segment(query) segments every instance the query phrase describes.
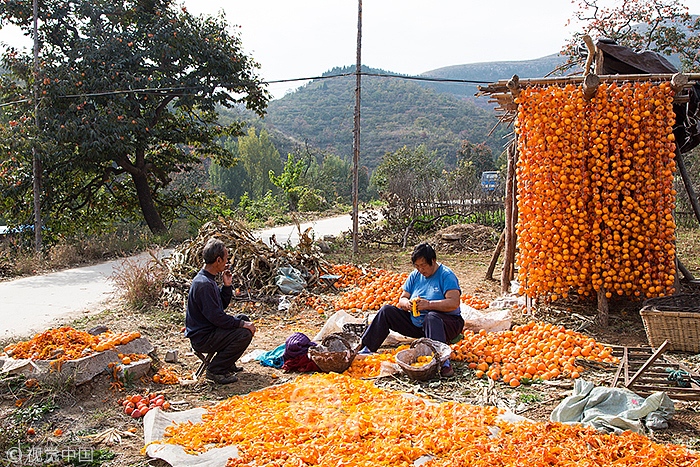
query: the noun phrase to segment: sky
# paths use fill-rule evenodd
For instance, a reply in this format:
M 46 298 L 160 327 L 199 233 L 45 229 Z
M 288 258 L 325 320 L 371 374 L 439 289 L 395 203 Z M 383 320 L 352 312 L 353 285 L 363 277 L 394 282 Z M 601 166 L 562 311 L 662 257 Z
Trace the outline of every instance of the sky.
M 577 29 L 566 24 L 572 17 L 576 5 L 569 0 L 435 0 L 431 2 L 412 0 L 364 0 L 362 6 L 362 63 L 367 66 L 404 74 L 417 74 L 447 66 L 490 61 L 529 60 L 559 52 L 565 42 Z M 252 0 L 243 1 L 221 0 L 179 0 L 191 13 L 214 15 L 223 11 L 230 25 L 239 25 L 244 51 L 262 65 L 258 72 L 264 81 L 269 81 L 317 76 L 337 66 L 347 66 L 356 64 L 358 13 L 358 0 Z M 12 28 L 0 28 L 0 42 L 31 46 L 30 41 Z M 270 91 L 276 99 L 303 85 L 304 81 L 268 85 Z M 700 0 L 683 0 L 692 14 L 700 14 Z M 606 4 L 617 4 L 620 0 L 608 0 Z

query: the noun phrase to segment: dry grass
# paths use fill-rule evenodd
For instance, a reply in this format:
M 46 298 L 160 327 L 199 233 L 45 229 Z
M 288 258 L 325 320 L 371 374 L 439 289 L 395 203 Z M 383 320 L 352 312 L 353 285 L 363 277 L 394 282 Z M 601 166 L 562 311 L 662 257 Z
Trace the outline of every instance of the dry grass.
M 152 308 L 159 304 L 167 272 L 161 261 L 157 260 L 155 252 L 151 252 L 151 258 L 126 258 L 115 268 L 112 277 L 119 295 L 131 309 L 144 310 Z
M 676 233 L 677 241 L 676 239 L 678 257 L 689 270 L 692 273 L 698 278 L 700 278 L 700 228 L 688 229 L 690 228 L 679 228 Z

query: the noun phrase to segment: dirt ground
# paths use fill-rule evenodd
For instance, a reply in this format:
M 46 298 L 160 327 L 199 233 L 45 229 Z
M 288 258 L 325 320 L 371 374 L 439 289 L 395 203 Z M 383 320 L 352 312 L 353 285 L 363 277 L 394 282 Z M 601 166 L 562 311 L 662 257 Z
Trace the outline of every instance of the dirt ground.
M 14 421 L 20 432 L 15 434 L 25 446 L 43 447 L 56 446 L 63 450 L 89 447 L 104 456 L 105 461 L 79 465 L 140 466 L 167 466 L 163 461 L 145 459 L 140 452 L 143 447 L 142 421 L 130 418 L 116 402 L 117 398 L 148 392 L 163 393 L 176 411 L 214 404 L 230 396 L 245 394 L 268 386 L 282 384 L 295 378 L 298 374 L 262 366 L 256 362 L 244 363 L 237 383 L 221 386 L 202 381 L 189 386 L 155 384 L 151 378 L 136 381 L 121 390 L 112 389 L 110 377 L 103 375 L 84 385 L 28 389 L 0 383 L 0 419 Z M 573 380 L 561 380 L 524 386 L 514 389 L 499 383 L 489 385 L 485 380 L 475 378 L 472 370 L 456 362 L 454 378 L 417 383 L 402 377 L 391 377 L 377 380 L 375 384 L 385 388 L 412 392 L 440 400 L 453 400 L 466 403 L 500 405 L 536 421 L 545 421 L 560 401 L 572 392 Z M 118 302 L 112 302 L 106 311 L 95 317 L 72 323 L 74 327 L 85 330 L 102 323 L 114 331 L 138 331 L 156 347 L 155 354 L 161 360 L 167 351 L 174 349 L 179 352 L 179 362 L 173 365 L 157 360 L 152 366 L 150 377 L 159 367 L 170 366 L 182 374 L 191 374 L 199 364 L 182 332 L 185 313 L 181 310 L 138 312 L 128 311 Z M 545 307 L 534 310 L 534 316 L 514 315 L 514 324 L 535 320 L 553 322 L 595 337 L 599 341 L 610 345 L 647 346 L 647 340 L 637 305 L 621 306 L 613 303 L 609 329 L 603 330 L 592 324 L 596 312 L 590 304 L 568 303 L 556 308 Z M 327 310 L 325 316 L 306 306 L 295 305 L 288 312 L 278 312 L 276 307 L 234 300 L 230 306 L 229 313 L 246 313 L 254 319 L 258 330 L 249 349 L 271 350 L 282 344 L 291 333 L 301 331 L 313 338 L 332 312 L 332 301 L 339 295 L 326 293 L 319 295 Z M 453 269 L 459 278 L 463 292 L 492 300 L 500 295 L 500 283 L 483 279 L 492 251 L 450 251 L 438 252 L 438 259 Z M 659 443 L 685 444 L 700 450 L 700 402 L 676 401 L 676 416 L 670 421 L 668 429 L 653 432 L 648 435 Z M 386 248 L 360 252 L 359 261 L 397 272 L 411 271 L 411 264 L 405 251 Z M 121 431 L 136 428 L 136 437 L 124 435 L 121 444 L 93 445 L 84 436 L 115 428 Z M 22 407 L 55 407 L 32 419 L 18 422 L 17 400 L 27 398 Z M 609 386 L 615 369 L 585 371 L 582 377 Z M 0 431 L 0 455 L 5 465 L 17 465 L 6 456 L 10 430 Z M 697 371 L 700 367 L 700 356 L 691 357 L 680 354 L 678 358 L 683 359 Z M 333 262 L 344 262 L 347 258 L 340 253 L 327 257 Z M 58 427 L 65 433 L 60 438 L 52 434 Z M 110 461 L 106 448 L 116 455 Z M 27 435 L 28 428 L 33 428 L 36 435 Z

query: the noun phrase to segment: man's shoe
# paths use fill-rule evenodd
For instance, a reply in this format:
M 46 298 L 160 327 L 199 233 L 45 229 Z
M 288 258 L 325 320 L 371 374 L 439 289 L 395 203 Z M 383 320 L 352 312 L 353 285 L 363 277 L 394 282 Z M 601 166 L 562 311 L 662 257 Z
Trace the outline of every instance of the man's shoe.
M 215 383 L 220 384 L 229 384 L 237 382 L 239 378 L 235 374 L 231 373 L 221 374 L 217 373 L 213 373 L 207 370 L 205 375 L 207 379 Z
M 369 350 L 367 346 L 364 346 L 358 353 L 358 355 L 365 356 L 374 354 L 375 353 L 370 350 Z
M 447 378 L 454 376 L 454 370 L 449 362 L 447 362 L 446 365 L 442 366 L 440 373 L 441 376 Z

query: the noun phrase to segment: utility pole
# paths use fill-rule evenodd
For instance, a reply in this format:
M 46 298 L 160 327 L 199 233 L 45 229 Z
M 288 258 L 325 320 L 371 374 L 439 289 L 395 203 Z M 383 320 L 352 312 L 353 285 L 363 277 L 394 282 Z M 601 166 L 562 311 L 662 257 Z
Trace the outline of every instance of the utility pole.
M 361 38 L 362 16 L 362 0 L 358 0 L 358 16 L 357 49 L 356 72 L 355 104 L 354 115 L 353 148 L 353 211 L 352 215 L 353 225 L 353 256 L 358 254 L 359 211 L 358 210 L 359 184 L 359 159 L 360 137 L 360 113 L 361 91 Z
M 40 254 L 42 247 L 41 197 L 41 163 L 37 148 L 39 137 L 39 110 L 38 73 L 39 69 L 38 64 L 39 45 L 38 32 L 38 0 L 33 0 L 33 36 L 34 40 L 33 51 L 33 87 L 34 115 L 36 131 L 36 135 L 32 149 L 33 161 L 33 191 L 34 221 L 35 253 Z

